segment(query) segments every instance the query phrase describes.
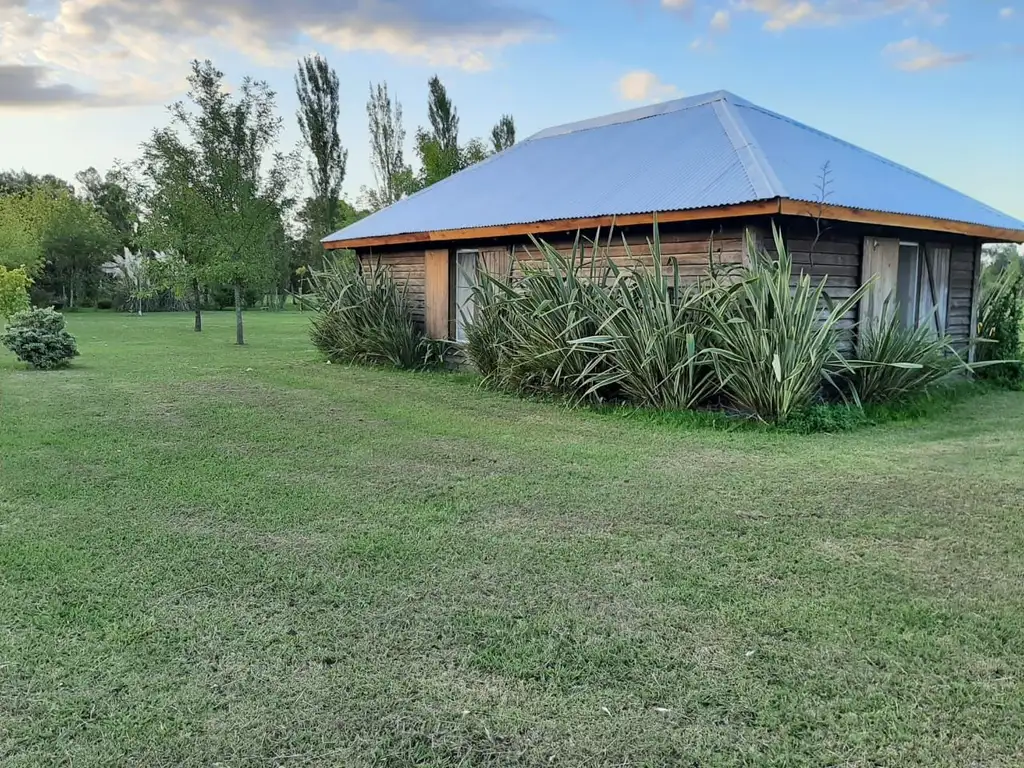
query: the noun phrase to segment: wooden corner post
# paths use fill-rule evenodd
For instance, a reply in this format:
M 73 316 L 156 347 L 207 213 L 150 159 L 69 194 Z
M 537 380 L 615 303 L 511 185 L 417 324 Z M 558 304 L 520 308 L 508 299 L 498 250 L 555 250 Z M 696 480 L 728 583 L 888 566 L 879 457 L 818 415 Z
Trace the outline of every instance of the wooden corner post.
M 450 258 L 448 249 L 434 249 L 425 251 L 425 309 L 425 323 L 427 336 L 434 339 L 445 339 L 449 337 L 449 268 Z
M 975 247 L 974 258 L 970 318 L 970 329 L 968 359 L 970 363 L 975 362 L 977 353 L 977 339 L 979 331 L 979 313 L 981 293 L 982 265 L 982 244 L 979 240 Z

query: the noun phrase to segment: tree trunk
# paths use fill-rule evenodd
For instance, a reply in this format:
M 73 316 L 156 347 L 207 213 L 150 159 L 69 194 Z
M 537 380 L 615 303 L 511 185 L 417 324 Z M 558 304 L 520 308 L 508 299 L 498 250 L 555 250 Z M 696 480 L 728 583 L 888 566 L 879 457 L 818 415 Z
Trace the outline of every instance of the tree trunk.
M 234 298 L 236 326 L 236 345 L 244 345 L 244 334 L 242 308 L 242 288 L 239 282 L 234 282 Z
M 75 299 L 74 290 L 74 284 L 72 280 L 69 285 L 69 292 L 70 290 L 69 296 L 68 305 L 67 305 L 69 309 L 74 307 L 74 297 Z
M 197 279 L 193 281 L 194 307 L 195 318 L 194 321 L 194 329 L 197 333 L 202 331 L 202 318 L 201 307 L 202 299 L 199 281 Z

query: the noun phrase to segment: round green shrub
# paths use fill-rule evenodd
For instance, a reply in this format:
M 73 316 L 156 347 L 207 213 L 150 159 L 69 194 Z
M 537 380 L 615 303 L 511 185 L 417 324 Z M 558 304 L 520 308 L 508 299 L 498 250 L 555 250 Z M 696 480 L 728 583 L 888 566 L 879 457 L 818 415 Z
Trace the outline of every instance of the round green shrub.
M 60 313 L 48 308 L 43 309 L 37 308 L 15 313 L 11 316 L 5 329 L 0 336 L 0 342 L 9 349 L 22 361 L 37 369 L 53 369 L 66 366 L 72 358 L 79 354 L 75 338 L 67 331 L 65 318 Z

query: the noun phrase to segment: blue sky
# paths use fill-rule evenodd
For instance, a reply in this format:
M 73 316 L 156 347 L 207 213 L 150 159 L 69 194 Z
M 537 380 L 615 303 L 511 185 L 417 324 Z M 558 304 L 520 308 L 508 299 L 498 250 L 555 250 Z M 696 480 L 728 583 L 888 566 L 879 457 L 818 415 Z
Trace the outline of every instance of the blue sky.
M 292 75 L 297 57 L 316 49 L 338 69 L 343 85 L 343 140 L 350 151 L 345 195 L 356 200 L 361 186 L 371 184 L 365 104 L 369 82 L 386 80 L 403 105 L 409 138 L 426 119 L 426 80 L 437 72 L 459 108 L 463 139 L 486 135 L 501 113 L 512 112 L 521 138 L 545 127 L 681 95 L 724 89 L 916 169 L 1022 219 L 1024 213 L 1024 0 L 549 0 L 290 0 L 163 0 L 0 0 L 0 165 L 68 176 L 92 164 L 103 171 L 117 158 L 131 159 L 152 128 L 167 122 L 163 105 L 180 95 L 191 57 L 211 57 L 234 82 L 247 73 L 268 80 L 278 92 L 287 127 L 285 144 L 297 142 Z

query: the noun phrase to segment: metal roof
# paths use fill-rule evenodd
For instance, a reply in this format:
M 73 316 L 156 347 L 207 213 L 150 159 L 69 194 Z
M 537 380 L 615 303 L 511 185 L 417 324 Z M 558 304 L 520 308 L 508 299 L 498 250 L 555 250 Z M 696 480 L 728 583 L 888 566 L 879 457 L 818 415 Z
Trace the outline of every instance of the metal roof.
M 1024 230 L 1024 223 L 907 168 L 721 90 L 551 128 L 328 236 L 323 242 L 602 216 L 696 209 L 780 198 L 818 202 L 823 165 L 828 162 L 829 170 L 828 204 L 887 213 L 917 215 L 996 228 Z

